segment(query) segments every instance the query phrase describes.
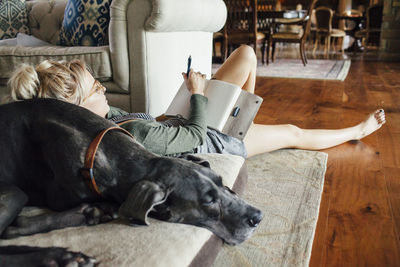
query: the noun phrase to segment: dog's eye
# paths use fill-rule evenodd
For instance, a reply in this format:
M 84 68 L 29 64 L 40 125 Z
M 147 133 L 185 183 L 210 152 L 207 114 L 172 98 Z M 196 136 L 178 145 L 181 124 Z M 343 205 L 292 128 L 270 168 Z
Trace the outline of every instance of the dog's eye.
M 202 203 L 202 204 L 208 206 L 206 205 L 211 205 L 215 203 L 215 200 L 213 199 L 209 199 L 211 200 L 207 200 Z
M 210 191 L 206 193 L 202 199 L 202 204 L 205 205 L 211 205 L 215 203 L 216 201 L 216 196 L 214 191 Z

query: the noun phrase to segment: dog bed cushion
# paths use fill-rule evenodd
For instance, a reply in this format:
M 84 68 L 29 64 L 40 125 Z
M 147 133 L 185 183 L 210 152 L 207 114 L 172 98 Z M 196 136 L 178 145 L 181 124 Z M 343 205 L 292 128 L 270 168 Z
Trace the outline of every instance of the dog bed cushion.
M 41 234 L 9 240 L 0 241 L 2 246 L 7 245 L 56 246 L 66 247 L 73 251 L 79 251 L 96 258 L 101 262 L 101 266 L 172 266 L 177 267 L 190 265 L 195 257 L 206 243 L 214 238 L 213 234 L 206 229 L 189 225 L 170 223 L 149 219 L 150 225 L 141 227 L 133 227 L 123 224 L 118 220 L 105 224 L 89 227 L 76 227 L 63 229 Z M 244 162 L 243 158 L 238 156 L 214 154 L 195 155 L 209 161 L 212 169 L 222 176 L 225 185 L 232 187 Z

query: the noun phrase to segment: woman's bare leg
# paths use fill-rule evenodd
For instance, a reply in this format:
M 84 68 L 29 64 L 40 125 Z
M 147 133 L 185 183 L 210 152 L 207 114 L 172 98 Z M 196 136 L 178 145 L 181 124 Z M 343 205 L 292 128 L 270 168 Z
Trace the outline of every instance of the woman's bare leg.
M 245 45 L 242 45 L 233 52 L 218 70 L 213 76 L 213 79 L 220 80 L 240 86 L 243 89 L 249 92 L 254 93 L 256 77 L 257 59 L 253 49 L 249 46 Z
M 383 110 L 378 110 L 369 115 L 364 121 L 357 125 L 352 127 L 334 130 L 312 129 L 302 129 L 292 125 L 268 125 L 252 124 L 244 140 L 245 145 L 249 156 L 276 150 L 283 148 L 296 148 L 314 150 L 319 150 L 335 146 L 351 140 L 358 140 L 372 133 L 381 127 L 385 122 L 385 115 Z M 254 93 L 256 74 L 257 60 L 254 51 L 251 47 L 243 45 L 234 51 L 212 78 L 235 84 L 247 91 Z
M 332 130 L 314 129 L 302 129 L 292 125 L 268 125 L 252 124 L 244 140 L 248 155 L 250 156 L 283 148 L 295 148 L 311 150 L 318 150 L 336 146 L 351 140 L 358 140 L 372 133 L 380 128 L 385 122 L 385 115 L 383 110 L 378 110 L 369 115 L 364 121 L 357 125 L 352 127 Z

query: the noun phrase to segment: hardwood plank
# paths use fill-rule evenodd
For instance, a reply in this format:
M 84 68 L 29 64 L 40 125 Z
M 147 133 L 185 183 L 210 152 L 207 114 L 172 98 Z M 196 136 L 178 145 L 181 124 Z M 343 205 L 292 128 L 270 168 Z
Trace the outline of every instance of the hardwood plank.
M 384 169 L 385 173 L 385 176 L 391 209 L 392 212 L 395 225 L 395 232 L 397 239 L 397 243 L 398 249 L 400 246 L 400 195 L 397 193 L 400 192 L 400 179 L 399 181 L 400 173 L 400 168 L 386 168 Z
M 325 241 L 328 234 L 328 219 L 330 203 L 330 195 L 332 179 L 334 176 L 333 170 L 336 169 L 331 165 L 336 163 L 328 160 L 328 165 L 327 170 L 325 176 L 324 187 L 320 206 L 319 217 L 317 224 L 316 231 L 314 238 L 312 250 L 312 254 L 309 266 L 321 266 L 326 260 L 326 243 Z
M 379 150 L 382 156 L 383 164 L 384 167 L 400 167 L 400 133 L 395 133 L 391 131 L 390 125 L 395 124 L 395 122 L 389 120 L 387 123 L 389 125 L 383 126 L 377 134 L 380 136 L 379 141 L 380 143 Z M 400 122 L 400 121 L 397 121 L 397 122 L 397 126 Z

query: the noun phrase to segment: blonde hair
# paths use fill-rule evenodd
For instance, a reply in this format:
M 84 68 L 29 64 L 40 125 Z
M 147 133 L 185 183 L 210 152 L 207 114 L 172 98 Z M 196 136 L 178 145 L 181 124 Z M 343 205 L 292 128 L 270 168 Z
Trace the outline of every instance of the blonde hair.
M 85 63 L 79 60 L 65 61 L 60 61 L 46 60 L 34 67 L 27 64 L 23 64 L 14 71 L 8 82 L 8 85 L 10 89 L 10 98 L 15 101 L 36 98 L 54 98 L 78 105 L 81 104 L 88 90 L 85 87 L 87 69 Z

